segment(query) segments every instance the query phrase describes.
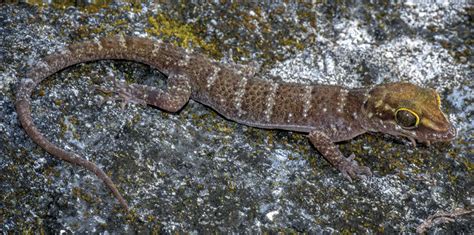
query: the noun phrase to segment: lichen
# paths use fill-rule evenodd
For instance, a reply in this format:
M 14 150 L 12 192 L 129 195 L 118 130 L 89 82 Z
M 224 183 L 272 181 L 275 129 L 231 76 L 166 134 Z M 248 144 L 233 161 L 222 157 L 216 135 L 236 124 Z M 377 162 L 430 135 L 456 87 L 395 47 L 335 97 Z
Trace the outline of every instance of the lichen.
M 66 10 L 69 7 L 77 7 L 86 12 L 93 13 L 99 12 L 101 9 L 108 8 L 112 1 L 113 0 L 97 0 L 92 3 L 83 3 L 73 0 L 54 0 L 49 3 L 44 2 L 46 1 L 40 0 L 28 0 L 28 4 L 35 5 L 39 7 L 52 7 L 56 9 Z
M 74 187 L 73 189 L 72 187 L 72 192 L 73 196 L 82 200 L 88 203 L 88 204 L 92 204 L 97 203 L 99 199 L 95 196 L 89 193 L 84 191 L 83 189 L 78 187 Z
M 171 18 L 162 13 L 154 17 L 150 16 L 147 20 L 152 27 L 146 30 L 149 34 L 158 36 L 163 39 L 171 41 L 175 45 L 184 48 L 192 48 L 197 47 L 202 48 L 205 52 L 214 57 L 218 58 L 223 55 L 217 50 L 217 45 L 207 42 L 199 36 L 195 31 L 196 28 L 195 25 L 187 24 Z

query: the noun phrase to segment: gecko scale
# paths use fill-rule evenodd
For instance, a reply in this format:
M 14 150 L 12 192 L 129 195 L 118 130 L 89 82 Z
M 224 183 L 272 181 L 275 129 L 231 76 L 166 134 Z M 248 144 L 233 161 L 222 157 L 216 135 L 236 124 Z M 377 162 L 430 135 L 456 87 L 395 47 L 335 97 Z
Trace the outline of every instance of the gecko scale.
M 344 87 L 331 85 L 286 83 L 259 79 L 234 67 L 223 65 L 197 53 L 189 53 L 182 49 L 169 44 L 139 37 L 115 36 L 70 45 L 58 53 L 47 56 L 35 64 L 26 74 L 26 78 L 21 80 L 17 88 L 16 99 L 16 108 L 19 119 L 24 129 L 33 141 L 55 157 L 86 168 L 98 176 L 108 187 L 124 208 L 128 208 L 127 203 L 109 177 L 96 165 L 72 152 L 68 152 L 52 143 L 44 137 L 34 124 L 31 115 L 31 95 L 36 86 L 49 76 L 63 69 L 76 64 L 95 60 L 114 59 L 128 60 L 147 64 L 168 75 L 167 88 L 161 89 L 145 85 L 117 83 L 113 91 L 125 101 L 142 103 L 157 107 L 168 112 L 177 112 L 191 99 L 210 107 L 226 118 L 248 126 L 269 129 L 279 129 L 307 133 L 310 141 L 321 154 L 349 180 L 363 176 L 372 176 L 368 167 L 358 165 L 353 154 L 346 159 L 334 143 L 350 139 L 367 132 L 379 132 L 406 137 L 416 146 L 416 141 L 427 143 L 452 140 L 456 135 L 456 131 L 440 108 L 440 96 L 432 89 L 424 88 L 408 83 L 393 83 L 383 84 L 370 88 L 349 89 Z

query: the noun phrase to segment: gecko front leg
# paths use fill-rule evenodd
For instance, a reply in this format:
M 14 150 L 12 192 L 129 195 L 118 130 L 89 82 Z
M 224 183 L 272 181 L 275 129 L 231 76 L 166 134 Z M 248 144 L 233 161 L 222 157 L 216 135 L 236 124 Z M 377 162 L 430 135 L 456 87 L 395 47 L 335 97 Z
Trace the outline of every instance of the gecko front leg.
M 369 168 L 364 166 L 359 166 L 357 162 L 354 159 L 356 155 L 352 154 L 347 158 L 343 156 L 343 155 L 338 148 L 328 136 L 324 133 L 320 131 L 313 131 L 309 133 L 309 140 L 314 146 L 325 158 L 329 162 L 339 170 L 345 178 L 352 182 L 352 179 L 361 178 L 366 176 L 370 177 L 372 174 Z

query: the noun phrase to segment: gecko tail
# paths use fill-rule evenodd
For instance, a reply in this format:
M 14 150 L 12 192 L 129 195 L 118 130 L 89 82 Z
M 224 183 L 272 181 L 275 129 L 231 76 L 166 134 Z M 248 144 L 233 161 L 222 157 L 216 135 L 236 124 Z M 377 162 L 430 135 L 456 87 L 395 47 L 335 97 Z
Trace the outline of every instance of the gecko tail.
M 126 201 L 118 190 L 116 186 L 103 170 L 98 167 L 93 163 L 83 158 L 72 152 L 65 151 L 49 141 L 44 136 L 34 124 L 31 115 L 30 99 L 29 96 L 24 96 L 24 90 L 31 90 L 31 84 L 32 80 L 24 80 L 18 89 L 16 104 L 16 108 L 19 120 L 23 128 L 31 139 L 42 148 L 56 158 L 82 167 L 94 173 L 97 177 L 103 181 L 117 199 L 123 208 L 128 211 L 129 207 Z
M 47 140 L 35 125 L 31 116 L 31 95 L 36 86 L 49 76 L 70 66 L 81 63 L 98 60 L 111 59 L 126 60 L 140 62 L 151 66 L 163 72 L 167 73 L 180 66 L 181 62 L 186 61 L 185 51 L 170 44 L 145 38 L 132 37 L 120 35 L 72 44 L 53 54 L 47 56 L 38 61 L 30 68 L 26 74 L 26 78 L 21 80 L 17 88 L 15 105 L 18 117 L 23 128 L 31 139 L 54 157 L 82 167 L 94 173 L 97 177 L 103 181 L 124 208 L 128 211 L 128 204 L 122 196 L 113 182 L 99 167 L 74 153 L 66 151 Z M 190 92 L 186 89 L 188 97 Z M 167 96 L 162 99 L 166 101 Z
M 72 152 L 69 152 L 57 146 L 46 138 L 34 124 L 31 114 L 31 95 L 36 86 L 49 76 L 63 69 L 73 65 L 85 62 L 104 59 L 121 59 L 139 61 L 159 68 L 163 63 L 166 56 L 161 57 L 160 59 L 147 57 L 144 51 L 136 51 L 140 44 L 144 44 L 155 47 L 155 52 L 159 53 L 172 48 L 156 43 L 146 39 L 133 39 L 129 37 L 120 36 L 116 36 L 94 41 L 88 41 L 71 45 L 54 54 L 49 55 L 43 58 L 30 68 L 26 74 L 26 78 L 21 80 L 18 85 L 16 92 L 16 99 L 15 104 L 18 118 L 24 130 L 33 141 L 57 159 L 66 161 L 84 168 L 94 173 L 97 177 L 103 181 L 117 199 L 122 207 L 128 210 L 129 208 L 127 203 L 113 182 L 105 172 L 93 163 L 83 158 Z

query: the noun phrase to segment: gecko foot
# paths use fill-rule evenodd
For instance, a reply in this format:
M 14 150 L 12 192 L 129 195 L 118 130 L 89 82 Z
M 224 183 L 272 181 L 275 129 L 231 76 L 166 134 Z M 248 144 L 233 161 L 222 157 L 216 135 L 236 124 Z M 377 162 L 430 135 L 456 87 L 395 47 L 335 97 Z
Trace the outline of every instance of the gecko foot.
M 133 85 L 126 84 L 126 82 L 122 81 L 117 81 L 113 78 L 113 86 L 112 88 L 108 88 L 101 86 L 95 86 L 95 89 L 107 94 L 111 94 L 113 95 L 109 97 L 105 97 L 100 103 L 99 106 L 102 106 L 105 102 L 110 101 L 119 101 L 122 109 L 126 107 L 124 106 L 130 103 L 144 105 L 146 105 L 145 101 L 134 96 L 132 92 L 133 86 Z
M 372 176 L 371 170 L 368 167 L 364 166 L 359 166 L 357 162 L 354 160 L 355 156 L 356 155 L 352 154 L 349 157 L 344 159 L 344 160 L 338 167 L 339 170 L 345 178 L 352 182 L 353 179 L 362 178 L 360 179 L 365 179 Z

